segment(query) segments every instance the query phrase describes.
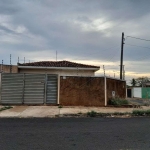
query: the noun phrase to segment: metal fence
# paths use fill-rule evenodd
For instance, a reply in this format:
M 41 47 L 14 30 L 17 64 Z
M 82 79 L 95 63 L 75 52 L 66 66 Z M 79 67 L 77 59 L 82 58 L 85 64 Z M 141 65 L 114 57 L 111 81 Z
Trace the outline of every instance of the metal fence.
M 21 73 L 14 74 L 6 73 L 2 73 L 1 76 L 0 90 L 1 96 L 0 103 L 3 104 L 47 104 L 57 104 L 58 88 L 57 90 L 58 84 L 58 77 L 57 75 L 37 74 L 19 74 Z

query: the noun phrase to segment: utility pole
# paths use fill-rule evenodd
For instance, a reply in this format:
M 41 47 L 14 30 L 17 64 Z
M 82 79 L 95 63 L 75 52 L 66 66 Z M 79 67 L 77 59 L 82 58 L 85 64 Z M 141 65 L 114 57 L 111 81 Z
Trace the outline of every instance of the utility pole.
M 57 60 L 57 50 L 56 52 L 56 62 Z
M 105 66 L 103 65 L 104 77 L 105 75 Z
M 124 39 L 125 41 L 124 36 L 124 31 L 122 34 L 121 47 L 121 52 L 120 65 L 120 79 L 122 79 L 122 74 L 123 60 L 123 51 Z
M 125 66 L 124 64 L 123 67 L 123 80 L 125 80 L 125 68 L 124 70 Z

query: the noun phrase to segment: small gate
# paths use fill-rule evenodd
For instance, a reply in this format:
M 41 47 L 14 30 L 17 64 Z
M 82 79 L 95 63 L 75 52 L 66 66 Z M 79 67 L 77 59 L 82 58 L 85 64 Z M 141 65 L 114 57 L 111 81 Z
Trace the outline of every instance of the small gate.
M 46 103 L 49 104 L 57 104 L 57 91 L 58 85 L 57 87 L 58 83 L 58 76 L 56 75 L 47 75 L 47 84 L 46 99 Z

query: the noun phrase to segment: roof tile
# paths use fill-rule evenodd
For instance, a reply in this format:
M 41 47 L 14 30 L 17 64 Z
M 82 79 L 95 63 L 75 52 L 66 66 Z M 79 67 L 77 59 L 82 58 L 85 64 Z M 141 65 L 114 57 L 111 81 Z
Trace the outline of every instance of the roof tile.
M 99 69 L 101 67 L 97 66 L 89 65 L 72 62 L 68 61 L 63 60 L 65 61 L 44 61 L 38 62 L 24 63 L 22 64 L 20 63 L 17 65 L 22 66 L 29 66 L 44 67 L 72 67 L 87 68 L 95 68 Z

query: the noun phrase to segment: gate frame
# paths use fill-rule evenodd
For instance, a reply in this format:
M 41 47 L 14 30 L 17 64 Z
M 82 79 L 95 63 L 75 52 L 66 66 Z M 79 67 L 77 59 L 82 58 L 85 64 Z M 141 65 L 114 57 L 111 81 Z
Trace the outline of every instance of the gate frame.
M 60 74 L 57 75 L 57 81 L 58 79 L 57 84 L 57 103 L 59 106 L 60 102 Z
M 59 92 L 60 88 L 60 75 L 58 74 L 46 74 L 45 81 L 46 81 L 45 86 L 45 99 L 43 100 L 45 100 L 44 104 L 46 105 L 50 105 L 51 104 L 47 103 L 47 84 L 48 80 L 46 79 L 48 79 L 48 75 L 56 76 L 57 78 L 57 82 L 56 89 L 57 87 L 57 92 L 56 105 L 59 105 L 59 98 L 60 90 Z M 55 104 L 54 103 L 54 105 L 55 105 Z
M 0 73 L 0 103 L 1 105 L 2 93 L 1 95 L 2 89 L 2 73 Z

